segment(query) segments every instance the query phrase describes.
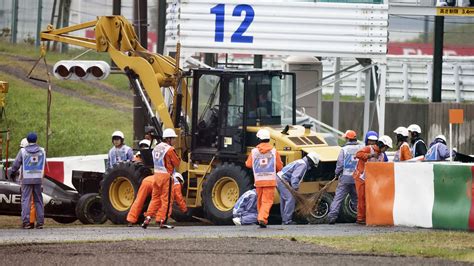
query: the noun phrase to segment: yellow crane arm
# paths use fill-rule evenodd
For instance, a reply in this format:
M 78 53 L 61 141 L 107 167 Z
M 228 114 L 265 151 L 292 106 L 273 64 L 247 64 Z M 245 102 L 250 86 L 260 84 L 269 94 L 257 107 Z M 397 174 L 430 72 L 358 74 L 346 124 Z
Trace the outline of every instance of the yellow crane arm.
M 177 80 L 181 77 L 179 68 L 177 68 L 175 59 L 171 57 L 153 53 L 148 51 L 140 45 L 137 36 L 131 23 L 122 16 L 100 16 L 95 20 L 59 29 L 55 29 L 50 25 L 41 34 L 41 41 L 55 41 L 70 44 L 95 50 L 99 52 L 107 52 L 118 67 L 123 71 L 132 70 L 138 77 L 163 123 L 165 128 L 174 128 L 175 126 L 169 113 L 161 91 L 161 87 L 173 87 L 176 96 L 178 92 L 177 84 L 181 84 L 181 92 L 184 98 L 189 100 L 183 101 L 180 107 L 173 105 L 173 112 L 176 116 L 181 108 L 189 114 L 190 109 L 190 94 L 187 88 L 185 81 L 179 82 Z M 85 29 L 95 27 L 95 39 L 81 37 L 69 35 L 70 32 Z

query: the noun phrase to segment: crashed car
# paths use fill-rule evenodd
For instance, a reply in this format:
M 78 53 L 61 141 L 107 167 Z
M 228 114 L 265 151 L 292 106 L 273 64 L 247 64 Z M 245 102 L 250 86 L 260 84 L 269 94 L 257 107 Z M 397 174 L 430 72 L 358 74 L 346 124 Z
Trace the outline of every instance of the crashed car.
M 102 209 L 102 204 L 101 199 L 98 193 L 83 193 L 56 180 L 46 175 L 43 180 L 43 192 L 44 212 L 45 218 L 50 218 L 59 223 L 65 224 L 74 222 L 79 219 L 84 224 L 103 224 L 107 219 Z M 21 187 L 18 181 L 9 179 L 2 173 L 0 176 L 0 215 L 21 216 Z M 79 179 L 75 179 L 73 183 L 75 187 L 80 187 L 84 180 Z

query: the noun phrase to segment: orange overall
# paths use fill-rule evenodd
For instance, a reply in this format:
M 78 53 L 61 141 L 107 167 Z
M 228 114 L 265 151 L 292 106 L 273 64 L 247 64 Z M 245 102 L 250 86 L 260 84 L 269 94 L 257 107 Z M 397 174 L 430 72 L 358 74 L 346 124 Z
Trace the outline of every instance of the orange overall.
M 176 202 L 177 205 L 181 212 L 186 213 L 188 209 L 187 210 L 186 202 L 182 194 L 182 187 L 181 183 L 179 183 L 176 179 L 172 189 L 172 202 Z M 172 212 L 172 204 L 170 205 L 169 216 L 170 216 Z
M 135 200 L 133 203 L 127 216 L 127 220 L 128 222 L 133 224 L 137 222 L 139 216 L 143 208 L 143 206 L 147 198 L 151 195 L 153 190 L 154 177 L 155 176 L 151 175 L 143 179 L 143 180 L 141 184 Z
M 127 221 L 130 223 L 136 223 L 141 212 L 144 204 L 147 198 L 151 195 L 153 190 L 154 176 L 152 175 L 147 177 L 143 180 L 139 190 L 136 198 L 132 205 L 130 210 L 127 216 Z M 182 212 L 187 212 L 186 203 L 181 192 L 182 186 L 180 183 L 175 181 L 172 190 L 172 202 L 176 202 L 178 206 Z M 157 207 L 149 212 L 151 213 L 156 213 L 158 209 L 158 205 L 156 201 L 152 199 L 149 204 Z M 170 206 L 169 215 L 170 217 L 172 210 L 172 204 Z
M 365 166 L 366 162 L 371 161 L 375 161 L 384 162 L 384 155 L 380 151 L 379 147 L 376 145 L 370 145 L 364 147 L 357 152 L 355 156 L 358 160 L 357 164 L 356 169 L 353 174 L 353 177 L 355 181 L 356 190 L 358 199 L 357 208 L 357 222 L 365 222 L 366 216 L 365 191 L 365 178 L 364 174 Z M 373 155 L 375 153 L 375 158 L 369 156 Z
M 165 153 L 162 158 L 163 164 L 160 169 L 155 165 L 154 181 L 153 185 L 152 200 L 145 215 L 153 217 L 154 216 L 157 222 L 166 221 L 167 217 L 171 212 L 170 201 L 171 197 L 170 192 L 173 182 L 172 175 L 175 167 L 178 167 L 180 160 L 175 151 L 173 147 L 168 145 L 169 146 L 165 151 Z M 154 152 L 164 145 L 166 145 L 165 143 L 161 143 L 155 147 Z
M 280 171 L 284 167 L 280 156 L 277 151 L 273 150 L 273 146 L 268 143 L 261 143 L 254 148 L 257 149 L 260 154 L 265 155 L 274 152 L 275 156 L 275 167 L 272 171 L 273 178 L 269 179 L 260 180 L 255 177 L 255 185 L 257 194 L 257 206 L 258 216 L 257 221 L 263 221 L 266 225 L 268 222 L 268 218 L 271 208 L 273 204 L 275 188 L 277 184 L 276 177 L 276 172 Z M 255 176 L 254 161 L 253 151 L 248 157 L 246 161 L 246 167 L 254 170 L 254 178 Z

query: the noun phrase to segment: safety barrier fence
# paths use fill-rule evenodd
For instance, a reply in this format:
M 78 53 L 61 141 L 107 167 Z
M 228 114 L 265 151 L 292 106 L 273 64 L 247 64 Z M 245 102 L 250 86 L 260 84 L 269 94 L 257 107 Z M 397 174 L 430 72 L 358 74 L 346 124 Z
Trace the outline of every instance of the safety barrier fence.
M 104 173 L 106 169 L 107 154 L 102 154 L 100 155 L 76 156 L 63 157 L 49 158 L 47 160 L 47 164 L 45 168 L 45 174 L 60 182 L 65 184 L 71 187 L 74 187 L 72 180 L 73 172 L 76 171 L 93 172 Z
M 366 167 L 366 187 L 367 225 L 395 225 L 441 229 L 474 230 L 474 202 L 473 197 L 474 187 L 473 183 L 474 169 L 474 164 L 416 162 L 418 163 L 368 163 Z
M 408 56 L 388 55 L 387 60 L 386 95 L 389 100 L 402 101 L 409 101 L 415 99 L 430 100 L 433 74 L 432 56 Z M 465 57 L 457 56 L 449 57 L 445 56 L 443 59 L 443 82 L 442 86 L 443 94 L 443 101 L 453 101 L 457 102 L 470 101 L 474 101 L 474 57 Z M 339 83 L 342 95 L 351 96 L 362 97 L 364 93 L 365 76 L 364 73 L 358 73 L 345 79 Z M 323 77 L 331 74 L 334 69 L 334 58 L 326 58 L 322 60 L 323 66 Z M 347 67 L 356 61 L 347 58 L 341 61 L 341 68 Z M 323 86 L 323 94 L 332 94 L 334 90 L 333 86 Z M 348 72 L 357 71 L 359 67 L 351 70 Z

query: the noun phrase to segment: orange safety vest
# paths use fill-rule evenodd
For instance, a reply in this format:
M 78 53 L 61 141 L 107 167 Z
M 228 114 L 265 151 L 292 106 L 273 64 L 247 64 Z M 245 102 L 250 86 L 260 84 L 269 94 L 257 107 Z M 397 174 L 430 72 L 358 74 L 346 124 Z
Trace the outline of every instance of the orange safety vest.
M 383 153 L 379 153 L 379 156 L 376 158 L 371 158 L 366 161 L 368 162 L 383 162 L 384 158 L 384 157 Z M 365 165 L 363 171 L 360 175 L 359 178 L 365 181 Z M 374 151 L 372 144 L 370 147 L 370 155 L 375 154 L 375 149 Z
M 396 152 L 394 156 L 394 157 L 393 161 L 395 162 L 399 162 L 401 157 L 401 153 L 402 147 L 407 146 L 409 149 L 409 144 L 407 142 L 403 142 L 401 146 L 400 144 L 400 147 Z

